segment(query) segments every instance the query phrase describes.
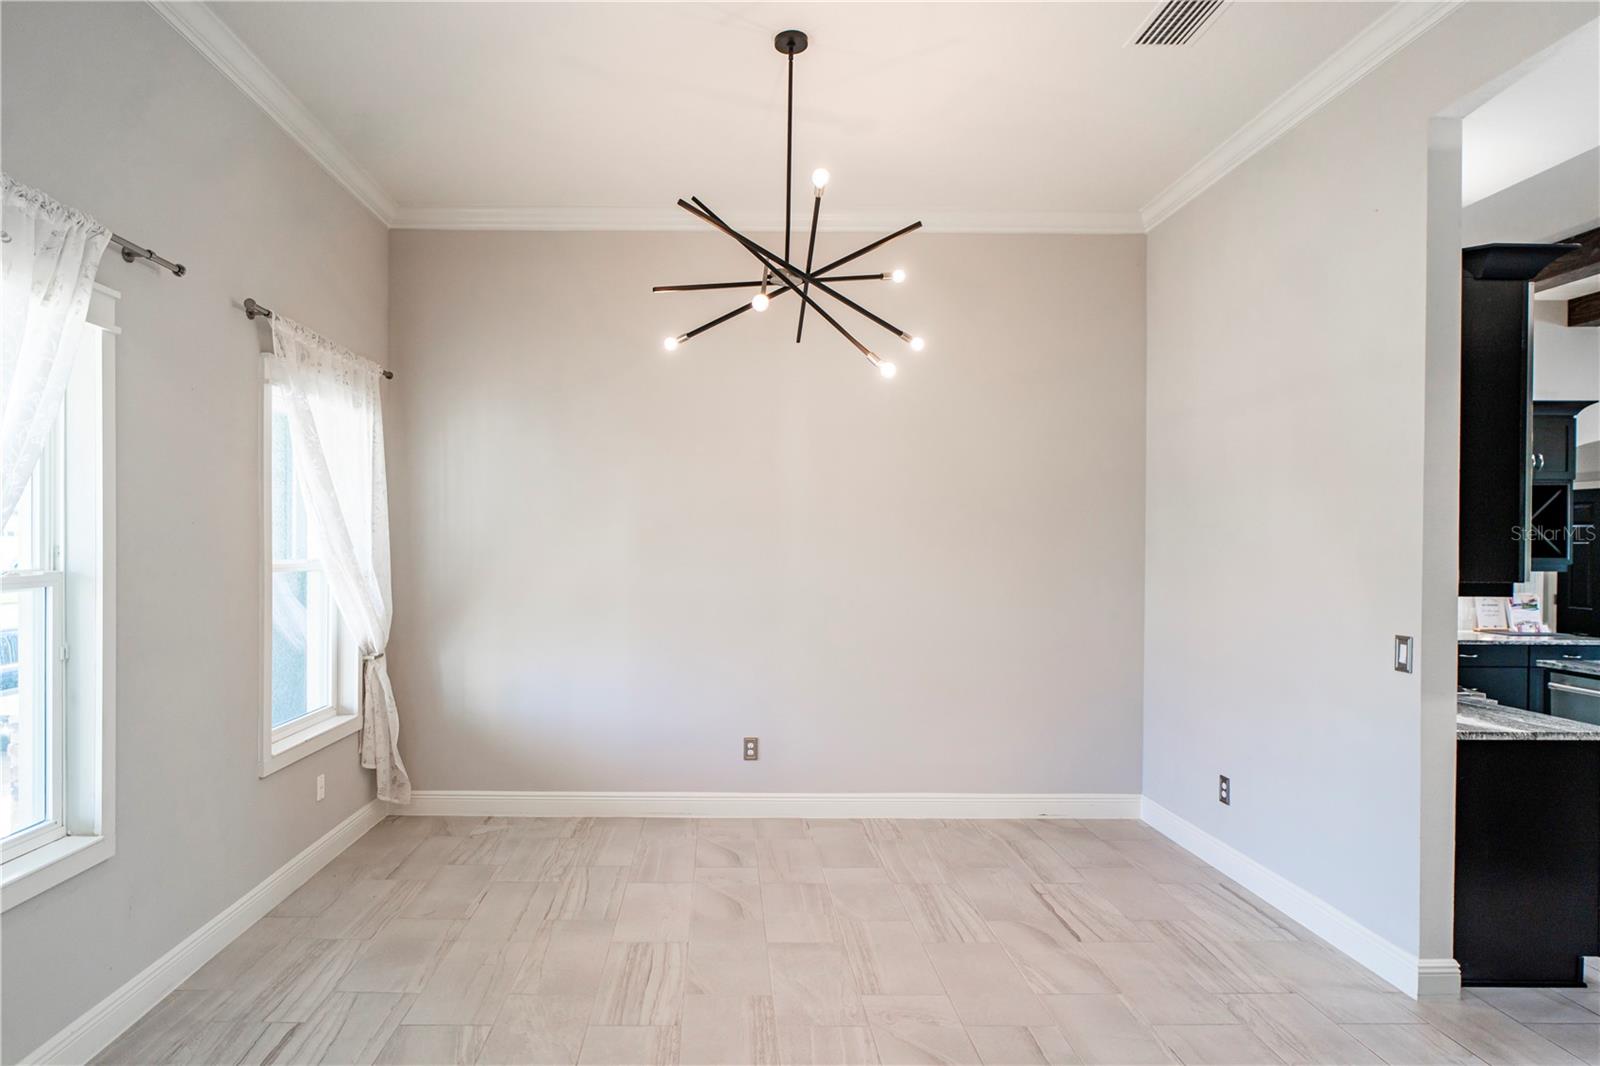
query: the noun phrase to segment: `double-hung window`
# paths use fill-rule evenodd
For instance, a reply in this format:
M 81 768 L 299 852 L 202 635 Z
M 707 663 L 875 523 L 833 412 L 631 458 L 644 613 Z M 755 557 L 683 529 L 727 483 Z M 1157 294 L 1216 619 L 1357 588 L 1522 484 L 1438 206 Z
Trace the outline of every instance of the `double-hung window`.
M 263 702 L 262 776 L 355 731 L 357 724 L 352 690 L 356 680 L 349 641 L 342 637 L 338 613 L 329 589 L 320 531 L 297 482 L 296 455 L 290 428 L 287 391 L 281 386 L 267 385 L 265 409 L 265 508 L 269 555 L 264 596 L 268 609 L 264 654 L 267 684 Z
M 116 292 L 97 286 L 90 305 L 89 325 L 81 330 L 60 415 L 16 509 L 0 534 L 0 907 L 10 908 L 113 855 L 114 646 L 114 353 Z

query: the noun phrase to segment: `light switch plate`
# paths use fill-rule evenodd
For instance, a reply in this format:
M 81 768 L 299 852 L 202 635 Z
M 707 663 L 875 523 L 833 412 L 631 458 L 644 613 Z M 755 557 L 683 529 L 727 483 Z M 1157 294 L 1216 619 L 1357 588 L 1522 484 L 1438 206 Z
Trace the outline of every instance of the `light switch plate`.
M 1404 635 L 1396 635 L 1394 653 L 1394 668 L 1396 672 L 1412 673 L 1414 664 L 1413 655 L 1413 642 L 1412 637 Z

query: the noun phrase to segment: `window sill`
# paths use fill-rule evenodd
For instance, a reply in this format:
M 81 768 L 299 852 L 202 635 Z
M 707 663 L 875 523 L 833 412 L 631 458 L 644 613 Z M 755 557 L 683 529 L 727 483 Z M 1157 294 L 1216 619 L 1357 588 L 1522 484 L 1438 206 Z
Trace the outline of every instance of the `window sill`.
M 115 853 L 114 841 L 109 835 L 94 836 L 68 836 L 38 848 L 0 865 L 0 911 L 8 910 L 108 859 Z
M 360 724 L 359 714 L 349 713 L 337 715 L 313 726 L 272 743 L 263 754 L 260 777 L 264 778 L 358 731 Z

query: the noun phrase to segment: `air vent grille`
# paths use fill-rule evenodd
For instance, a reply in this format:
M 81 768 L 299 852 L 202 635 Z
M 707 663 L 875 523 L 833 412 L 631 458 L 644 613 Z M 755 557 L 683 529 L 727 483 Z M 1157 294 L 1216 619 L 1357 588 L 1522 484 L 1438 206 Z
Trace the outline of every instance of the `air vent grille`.
M 1136 45 L 1183 45 L 1192 41 L 1219 13 L 1227 0 L 1169 0 L 1157 9 L 1132 43 Z

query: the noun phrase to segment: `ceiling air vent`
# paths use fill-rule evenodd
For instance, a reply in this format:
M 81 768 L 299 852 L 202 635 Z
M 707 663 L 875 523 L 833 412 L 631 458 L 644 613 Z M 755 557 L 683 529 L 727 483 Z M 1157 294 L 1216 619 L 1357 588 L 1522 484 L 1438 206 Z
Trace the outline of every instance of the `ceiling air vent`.
M 1135 45 L 1183 45 L 1192 41 L 1210 24 L 1225 5 L 1226 0 L 1168 0 L 1156 9 L 1131 43 Z

